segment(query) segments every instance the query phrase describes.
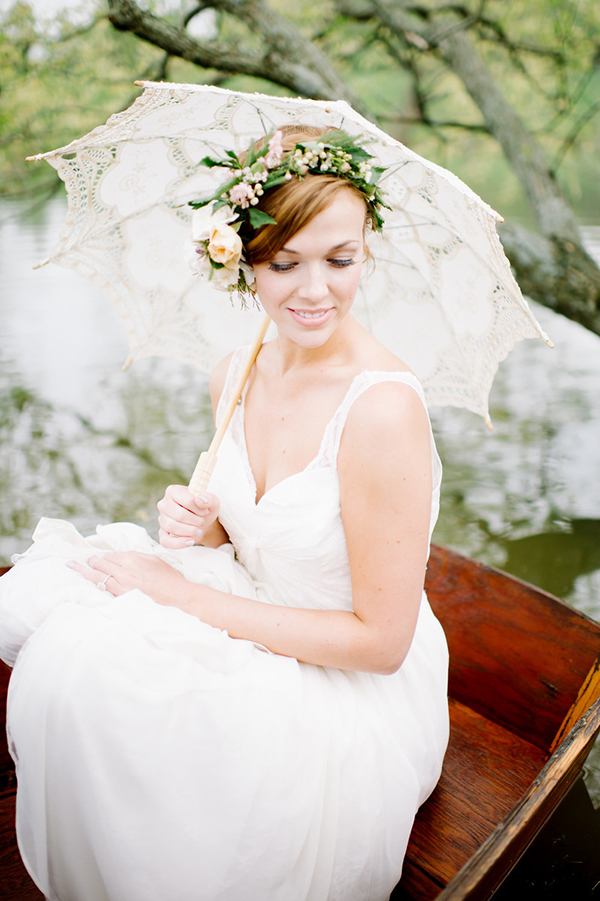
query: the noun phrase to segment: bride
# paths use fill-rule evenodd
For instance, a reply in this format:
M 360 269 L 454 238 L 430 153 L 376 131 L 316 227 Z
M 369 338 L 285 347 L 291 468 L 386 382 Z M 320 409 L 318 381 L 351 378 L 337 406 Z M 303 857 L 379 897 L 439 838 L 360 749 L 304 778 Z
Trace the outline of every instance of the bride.
M 362 149 L 346 135 L 291 127 L 275 134 L 253 165 L 238 170 L 209 206 L 202 202 L 196 232 L 199 267 L 225 285 L 256 293 L 277 328 L 277 338 L 262 346 L 222 446 L 210 493 L 196 498 L 184 486 L 170 486 L 159 506 L 160 546 L 131 524 L 111 524 L 85 540 L 67 523 L 42 519 L 31 548 L 0 583 L 0 654 L 13 667 L 7 725 L 18 777 L 17 832 L 24 863 L 47 899 L 69 901 L 385 901 L 398 880 L 415 812 L 439 779 L 448 734 L 446 643 L 423 590 L 430 538 L 437 514 L 441 471 L 419 382 L 407 367 L 360 326 L 351 313 L 371 229 L 380 227 L 381 202 Z M 248 351 L 242 347 L 217 367 L 210 381 L 217 425 Z

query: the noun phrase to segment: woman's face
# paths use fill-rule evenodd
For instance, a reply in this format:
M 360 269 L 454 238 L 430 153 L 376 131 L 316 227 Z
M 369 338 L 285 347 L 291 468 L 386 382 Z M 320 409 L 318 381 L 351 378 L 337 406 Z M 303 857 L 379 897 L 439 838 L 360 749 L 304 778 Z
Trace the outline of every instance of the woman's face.
M 351 309 L 361 274 L 364 250 L 365 203 L 350 190 L 341 190 L 335 196 L 331 204 L 288 240 L 285 246 L 270 260 L 255 265 L 256 285 L 261 304 L 278 328 L 279 337 L 289 339 L 303 347 L 314 348 L 322 346 L 337 330 Z

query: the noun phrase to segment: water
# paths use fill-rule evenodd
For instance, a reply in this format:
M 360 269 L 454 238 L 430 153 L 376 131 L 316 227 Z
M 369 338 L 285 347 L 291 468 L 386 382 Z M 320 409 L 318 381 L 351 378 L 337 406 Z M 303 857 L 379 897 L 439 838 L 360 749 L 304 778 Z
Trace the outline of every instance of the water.
M 4 201 L 0 204 L 0 478 L 0 563 L 28 545 L 32 530 L 41 515 L 70 518 L 82 532 L 92 531 L 97 523 L 125 519 L 143 524 L 155 533 L 155 504 L 168 482 L 186 482 L 199 452 L 207 446 L 212 428 L 206 376 L 170 360 L 144 360 L 123 374 L 119 367 L 127 355 L 126 339 L 115 311 L 97 289 L 70 271 L 53 265 L 34 271 L 32 265 L 48 256 L 64 220 L 65 202 L 58 198 L 26 215 L 23 203 Z M 522 341 L 501 366 L 491 394 L 492 435 L 472 413 L 449 408 L 433 410 L 434 426 L 445 475 L 441 513 L 434 540 L 500 567 L 563 598 L 600 621 L 600 337 L 538 305 L 534 310 L 556 345 L 552 351 L 540 341 Z M 600 752 L 592 760 L 587 784 L 600 802 Z M 600 260 L 600 227 L 587 227 L 583 237 Z

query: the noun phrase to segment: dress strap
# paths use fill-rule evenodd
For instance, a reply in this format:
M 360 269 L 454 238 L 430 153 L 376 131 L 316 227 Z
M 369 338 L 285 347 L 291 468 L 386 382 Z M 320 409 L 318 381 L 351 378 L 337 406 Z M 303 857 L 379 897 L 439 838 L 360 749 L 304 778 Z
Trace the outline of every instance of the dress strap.
M 342 435 L 349 412 L 356 399 L 373 385 L 385 382 L 398 382 L 409 386 L 417 393 L 427 413 L 426 404 L 422 386 L 414 374 L 403 371 L 365 371 L 357 375 L 352 382 L 342 402 L 326 427 L 318 457 L 313 461 L 314 465 L 329 465 L 335 468 Z M 441 462 L 436 450 L 430 423 L 433 477 L 434 488 L 441 482 Z M 395 412 L 390 408 L 390 417 Z

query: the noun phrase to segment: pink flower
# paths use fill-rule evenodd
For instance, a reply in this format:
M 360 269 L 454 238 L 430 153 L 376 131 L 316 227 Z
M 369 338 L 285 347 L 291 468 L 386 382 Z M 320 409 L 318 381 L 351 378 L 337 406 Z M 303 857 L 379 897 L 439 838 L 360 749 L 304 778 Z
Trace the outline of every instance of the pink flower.
M 275 168 L 279 163 L 283 154 L 282 139 L 282 132 L 278 130 L 274 134 L 269 141 L 268 146 L 269 150 L 265 160 L 265 165 L 269 168 Z
M 255 198 L 254 191 L 252 187 L 244 182 L 241 182 L 230 189 L 229 196 L 232 203 L 238 205 L 243 209 L 248 208 L 250 201 Z

